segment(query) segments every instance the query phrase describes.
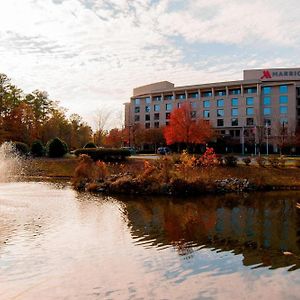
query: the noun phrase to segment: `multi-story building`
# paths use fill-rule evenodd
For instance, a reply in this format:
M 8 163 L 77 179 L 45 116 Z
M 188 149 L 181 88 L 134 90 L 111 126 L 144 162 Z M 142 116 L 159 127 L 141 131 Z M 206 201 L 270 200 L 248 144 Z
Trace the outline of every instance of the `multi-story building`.
M 208 120 L 219 134 L 243 145 L 251 142 L 257 144 L 267 143 L 274 147 L 274 151 L 278 150 L 278 145 L 295 133 L 296 127 L 300 125 L 300 68 L 293 68 L 289 69 L 262 69 L 244 70 L 244 80 L 212 83 L 176 87 L 173 83 L 166 81 L 151 84 L 135 88 L 129 103 L 125 103 L 125 127 L 133 127 L 136 123 L 145 128 L 156 128 L 168 125 L 171 112 L 185 102 L 189 102 L 191 107 L 191 117 L 195 119 L 200 118 Z

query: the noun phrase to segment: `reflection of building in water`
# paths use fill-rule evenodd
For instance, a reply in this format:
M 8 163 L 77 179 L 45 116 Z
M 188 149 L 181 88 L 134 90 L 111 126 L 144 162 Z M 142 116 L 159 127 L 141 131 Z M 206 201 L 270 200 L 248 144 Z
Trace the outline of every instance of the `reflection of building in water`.
M 138 238 L 138 242 L 156 247 L 168 245 L 174 245 L 182 255 L 193 251 L 191 245 L 211 247 L 244 255 L 243 265 L 252 265 L 261 264 L 276 267 L 295 265 L 295 269 L 300 267 L 299 233 L 300 213 L 296 210 L 296 200 L 288 198 L 274 199 L 269 196 L 263 195 L 254 199 L 228 199 L 234 196 L 224 196 L 223 199 L 215 197 L 208 198 L 200 201 L 175 203 L 171 201 L 161 200 L 146 202 L 127 202 L 128 217 L 133 235 Z M 282 253 L 287 251 L 293 253 L 287 257 Z

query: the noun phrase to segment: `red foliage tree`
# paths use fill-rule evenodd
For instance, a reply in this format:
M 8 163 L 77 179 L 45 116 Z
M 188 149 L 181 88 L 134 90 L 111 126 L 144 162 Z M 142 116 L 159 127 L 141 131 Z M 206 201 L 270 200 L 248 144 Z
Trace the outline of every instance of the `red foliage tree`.
M 171 113 L 169 125 L 165 127 L 164 134 L 166 141 L 168 145 L 176 143 L 186 143 L 187 145 L 194 144 L 201 144 L 205 143 L 212 137 L 213 133 L 212 127 L 207 121 L 200 119 L 194 120 L 191 115 L 191 108 L 189 103 L 184 103 L 180 108 L 176 109 Z

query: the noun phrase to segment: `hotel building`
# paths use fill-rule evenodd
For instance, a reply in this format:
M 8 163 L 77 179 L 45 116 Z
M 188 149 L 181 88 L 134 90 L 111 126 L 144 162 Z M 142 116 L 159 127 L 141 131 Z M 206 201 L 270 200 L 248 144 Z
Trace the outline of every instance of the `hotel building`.
M 171 112 L 185 102 L 189 102 L 191 107 L 191 117 L 195 119 L 201 118 L 208 121 L 221 137 L 226 137 L 237 143 L 243 144 L 252 142 L 256 144 L 267 143 L 273 147 L 274 151 L 278 151 L 278 145 L 281 139 L 293 135 L 297 126 L 300 126 L 300 68 L 293 68 L 289 69 L 261 69 L 243 70 L 243 80 L 201 84 L 186 86 L 174 86 L 172 82 L 165 81 L 134 88 L 130 102 L 125 103 L 125 127 L 133 127 L 136 123 L 145 128 L 158 128 L 168 125 Z

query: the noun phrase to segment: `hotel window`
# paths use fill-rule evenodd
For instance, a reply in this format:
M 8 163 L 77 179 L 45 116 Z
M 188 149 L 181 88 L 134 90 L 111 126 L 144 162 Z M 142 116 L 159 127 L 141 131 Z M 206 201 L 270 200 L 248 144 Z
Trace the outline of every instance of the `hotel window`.
M 167 100 L 173 100 L 173 95 L 164 95 L 164 99 Z
M 203 107 L 205 108 L 209 108 L 210 106 L 210 101 L 209 100 L 205 100 L 204 102 L 203 100 Z
M 224 120 L 222 119 L 218 119 L 217 122 L 217 126 L 220 126 L 218 127 L 223 126 L 224 126 Z
M 207 92 L 203 92 L 201 93 L 202 97 L 211 97 L 212 96 L 212 92 L 210 91 L 205 91 Z
M 288 124 L 288 119 L 286 118 L 280 118 L 280 123 L 281 125 L 286 124 Z
M 145 116 L 145 121 L 150 121 L 150 115 L 148 114 L 146 115 Z
M 237 89 L 233 89 L 229 90 L 229 94 L 234 95 L 242 94 L 241 93 L 241 89 L 239 88 Z
M 140 111 L 140 107 L 135 107 L 135 111 L 134 109 L 135 113 L 139 113 Z
M 279 103 L 282 104 L 287 104 L 288 102 L 288 96 L 284 95 L 280 95 L 279 99 Z
M 271 87 L 263 87 L 262 89 L 262 93 L 265 95 L 271 94 Z
M 154 120 L 159 120 L 160 116 L 160 114 L 159 113 L 155 113 L 154 116 Z
M 231 101 L 231 105 L 234 106 L 238 106 L 238 98 L 232 98 Z
M 246 115 L 250 116 L 248 115 L 254 115 L 254 108 L 252 107 L 248 107 L 250 108 L 246 108 Z
M 257 88 L 255 87 L 251 87 L 253 88 L 245 88 L 244 91 L 246 94 L 252 94 L 257 93 Z
M 233 118 L 232 120 L 231 118 L 231 125 L 234 126 L 238 126 L 238 119 L 237 118 Z
M 166 119 L 170 119 L 170 113 L 166 113 Z
M 265 107 L 263 110 L 263 114 L 266 116 L 267 115 L 271 115 L 271 108 L 269 107 Z
M 146 97 L 145 99 L 145 103 L 148 104 L 152 103 L 151 102 L 151 98 L 150 97 Z
M 167 103 L 166 106 L 166 111 L 171 111 L 172 109 L 172 104 L 171 103 Z
M 139 115 L 135 115 L 135 119 L 134 117 L 135 122 L 139 122 L 140 120 L 140 116 Z
M 233 108 L 232 110 L 231 108 L 231 115 L 234 116 L 238 116 L 238 109 L 237 108 Z
M 190 103 L 191 107 L 191 108 L 196 109 L 197 105 L 197 103 L 196 102 L 192 102 Z
M 194 98 L 195 99 L 199 98 L 199 96 L 198 92 L 193 92 L 195 93 L 189 93 L 188 96 L 190 98 Z
M 269 126 L 271 126 L 271 120 L 269 119 L 264 119 L 264 125 Z
M 247 118 L 246 120 L 246 124 L 247 126 L 251 126 L 254 125 L 254 119 L 252 118 Z
M 135 106 L 136 105 L 140 105 L 140 98 L 135 98 L 134 101 Z
M 190 116 L 191 114 L 191 118 L 196 118 L 196 111 L 191 111 Z
M 287 114 L 288 112 L 288 107 L 286 106 L 280 106 L 280 114 Z
M 181 108 L 182 104 L 183 103 L 177 103 L 177 108 Z
M 217 109 L 217 117 L 223 117 L 224 115 L 224 110 L 222 109 Z
M 176 100 L 177 99 L 183 100 L 186 99 L 186 95 L 184 94 L 177 94 L 176 96 Z
M 279 90 L 280 94 L 287 94 L 288 92 L 288 86 L 286 85 L 281 85 L 280 87 L 279 85 Z
M 145 123 L 145 128 L 148 129 L 150 128 L 150 123 Z
M 145 106 L 145 112 L 150 112 L 151 109 L 150 106 Z
M 263 104 L 267 106 L 271 105 L 271 98 L 269 97 L 264 97 L 263 100 Z
M 154 122 L 154 128 L 159 128 L 159 122 Z
M 224 99 L 218 99 L 217 102 L 217 107 L 224 107 Z
M 250 105 L 248 106 L 253 105 L 254 105 L 254 98 L 252 97 L 247 97 L 246 100 L 246 105 Z
M 161 101 L 162 99 L 162 97 L 160 96 L 154 96 L 153 99 L 155 101 Z
M 210 116 L 210 111 L 208 110 L 204 110 L 203 113 L 203 117 L 205 118 L 209 118 Z
M 218 96 L 225 96 L 226 94 L 226 90 L 222 90 L 220 91 L 216 91 L 215 95 Z
M 160 106 L 161 105 L 158 104 L 154 105 L 154 111 L 160 111 Z

